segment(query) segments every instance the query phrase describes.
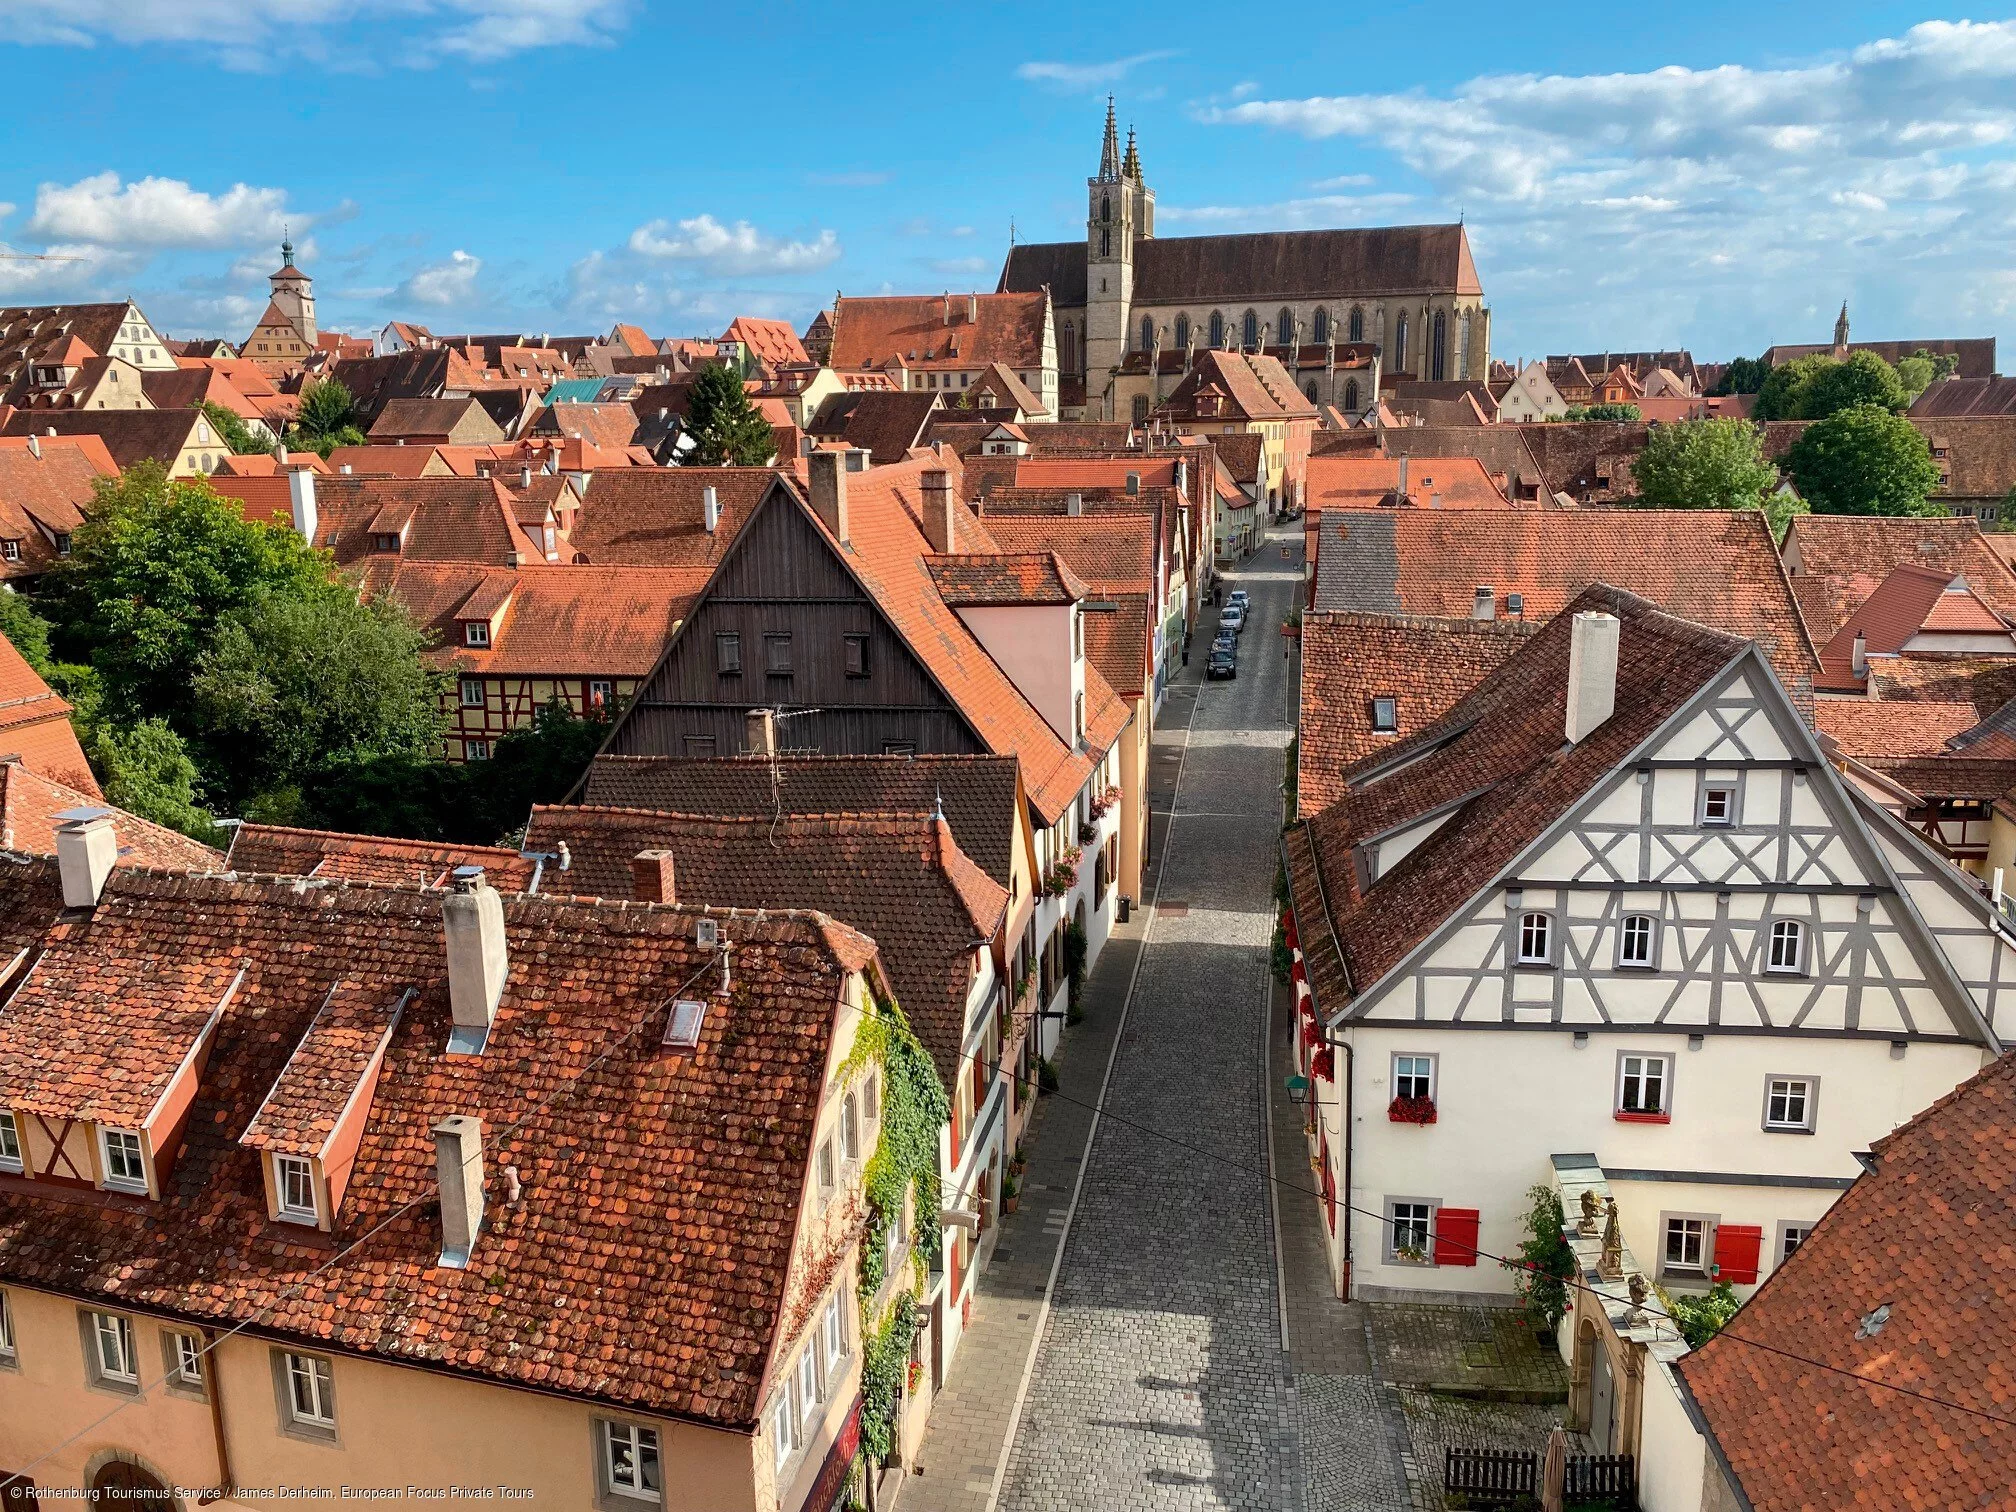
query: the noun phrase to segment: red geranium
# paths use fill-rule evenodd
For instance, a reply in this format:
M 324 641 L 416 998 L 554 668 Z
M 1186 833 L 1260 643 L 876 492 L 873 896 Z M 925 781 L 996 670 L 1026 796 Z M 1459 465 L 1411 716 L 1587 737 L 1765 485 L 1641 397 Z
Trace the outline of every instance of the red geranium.
M 1316 1051 L 1312 1058 L 1311 1071 L 1313 1076 L 1322 1080 L 1334 1082 L 1334 1053 L 1331 1047 L 1325 1046 Z
M 1398 1123 L 1421 1125 L 1435 1124 L 1437 1118 L 1436 1105 L 1432 1099 L 1425 1097 L 1395 1097 L 1389 1105 L 1388 1114 L 1389 1120 Z

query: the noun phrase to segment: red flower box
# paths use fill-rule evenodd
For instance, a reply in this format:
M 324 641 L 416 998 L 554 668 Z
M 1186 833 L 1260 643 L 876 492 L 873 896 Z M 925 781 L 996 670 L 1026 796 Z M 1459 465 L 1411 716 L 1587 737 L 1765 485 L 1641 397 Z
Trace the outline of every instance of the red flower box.
M 1321 1042 L 1321 1034 L 1312 1016 L 1305 1016 L 1301 1021 L 1300 1037 L 1303 1048 L 1314 1050 Z
M 1437 1121 L 1436 1105 L 1432 1099 L 1423 1097 L 1395 1097 L 1389 1105 L 1388 1116 L 1391 1122 L 1418 1125 L 1430 1125 Z
M 1311 1072 L 1314 1077 L 1322 1080 L 1334 1082 L 1334 1052 L 1330 1046 L 1324 1046 L 1316 1051 L 1311 1061 Z
M 1625 1111 L 1620 1110 L 1613 1114 L 1615 1121 L 1631 1123 L 1658 1124 L 1671 1124 L 1671 1113 L 1656 1113 Z

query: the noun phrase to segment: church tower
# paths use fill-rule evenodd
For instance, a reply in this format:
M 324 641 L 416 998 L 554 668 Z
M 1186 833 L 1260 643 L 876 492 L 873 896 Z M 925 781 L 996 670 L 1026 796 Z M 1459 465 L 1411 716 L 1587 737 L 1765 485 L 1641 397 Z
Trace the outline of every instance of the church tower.
M 1834 328 L 1833 354 L 1836 358 L 1845 360 L 1848 352 L 1850 330 L 1847 304 L 1845 299 Z
M 270 276 L 272 306 L 294 325 L 304 342 L 312 348 L 317 336 L 315 307 L 311 278 L 294 266 L 291 239 L 283 236 L 282 251 L 283 267 Z
M 1133 298 L 1134 242 L 1153 234 L 1154 196 L 1142 180 L 1139 157 L 1131 129 L 1124 159 L 1120 147 L 1113 101 L 1109 95 L 1098 175 L 1088 180 L 1087 272 L 1084 356 L 1088 414 L 1113 420 L 1112 375 L 1126 355 Z

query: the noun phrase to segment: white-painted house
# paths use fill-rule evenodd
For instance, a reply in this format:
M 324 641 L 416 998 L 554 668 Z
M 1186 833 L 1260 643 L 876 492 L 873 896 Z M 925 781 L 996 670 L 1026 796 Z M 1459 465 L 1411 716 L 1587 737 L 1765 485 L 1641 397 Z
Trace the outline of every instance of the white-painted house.
M 1510 1294 L 1514 1277 L 1490 1257 L 1517 1251 L 1530 1189 L 1570 1167 L 1616 1196 L 1625 1247 L 1668 1290 L 1704 1289 L 1717 1275 L 1745 1289 L 1782 1259 L 1859 1172 L 1856 1154 L 1975 1072 L 2016 1029 L 2016 952 L 1972 882 L 1836 775 L 1756 645 L 1661 613 L 1628 593 L 1593 586 L 1434 725 L 1347 771 L 1345 797 L 1286 835 L 1303 1063 L 1310 1071 L 1311 1158 L 1324 1192 L 1334 1274 L 1341 1295 L 1452 1300 Z
M 1564 417 L 1569 406 L 1550 377 L 1545 362 L 1533 361 L 1520 368 L 1498 399 L 1496 418 L 1501 424 L 1543 421 Z

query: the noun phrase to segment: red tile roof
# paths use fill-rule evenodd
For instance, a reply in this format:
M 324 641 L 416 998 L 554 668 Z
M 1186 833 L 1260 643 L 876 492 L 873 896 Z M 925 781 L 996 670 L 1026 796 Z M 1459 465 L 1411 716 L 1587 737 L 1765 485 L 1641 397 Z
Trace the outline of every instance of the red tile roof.
M 1024 605 L 1063 605 L 1087 598 L 1089 591 L 1057 553 L 1048 550 L 1017 553 L 1005 552 L 933 556 L 928 567 L 942 599 L 954 608 Z
M 171 467 L 193 442 L 193 432 L 203 416 L 193 411 L 165 410 L 24 411 L 15 414 L 5 422 L 6 434 L 17 436 L 39 435 L 46 440 L 51 430 L 58 436 L 93 435 L 100 440 L 120 471 L 142 460 L 154 460 Z M 220 441 L 211 444 L 215 452 L 227 451 Z
M 83 807 L 103 808 L 114 818 L 117 864 L 204 872 L 222 869 L 224 853 L 194 839 L 120 809 L 107 807 L 94 781 L 87 790 L 57 781 L 20 762 L 0 762 L 0 849 L 23 854 L 55 856 L 58 815 Z
M 1874 1164 L 1832 1207 L 1791 1257 L 1772 1272 L 1731 1325 L 1676 1365 L 1721 1455 L 1757 1512 L 1810 1508 L 1967 1509 L 2006 1506 L 2016 1482 L 2016 1429 L 2009 1425 L 2016 1330 L 2016 1247 L 2008 1242 L 2016 1164 L 2016 1058 L 2007 1054 L 1873 1146 Z
M 780 473 L 769 469 L 681 467 L 598 472 L 569 539 L 574 549 L 593 564 L 713 567 L 718 562 L 757 505 L 773 487 L 787 487 Z M 714 534 L 705 531 L 704 494 L 712 487 L 722 514 Z
M 532 891 L 540 870 L 539 862 L 508 848 L 465 845 L 249 823 L 239 826 L 224 862 L 230 870 L 248 874 L 320 877 L 406 886 L 445 887 L 458 866 L 482 866 L 491 885 L 505 893 Z
M 834 329 L 828 364 L 837 369 L 878 368 L 899 359 L 910 368 L 979 367 L 996 360 L 1023 372 L 1041 368 L 1049 304 L 1046 295 L 1041 293 L 841 298 L 833 305 Z M 969 308 L 978 318 L 968 319 Z
M 577 437 L 603 450 L 621 453 L 636 437 L 639 421 L 637 411 L 629 403 L 562 403 L 548 406 L 535 417 L 528 428 L 528 434 Z
M 1123 489 L 1130 474 L 1144 487 L 1174 486 L 1177 458 L 1165 453 L 1135 457 L 1093 456 L 1066 457 L 1038 454 L 1013 459 L 1012 482 L 1015 487 L 1064 490 Z M 1213 437 L 1213 441 L 1242 439 Z
M 18 559 L 0 562 L 0 580 L 31 577 L 48 570 L 60 557 L 52 536 L 72 534 L 83 522 L 82 510 L 94 500 L 98 480 L 117 472 L 104 457 L 102 445 L 92 449 L 45 440 L 47 444 L 38 444 L 39 456 L 22 444 L 0 446 L 0 537 L 20 543 Z
M 1965 636 L 1968 640 L 1999 639 L 2010 655 L 2016 655 L 2016 638 L 2012 638 L 2010 628 L 1966 582 L 1945 570 L 1907 564 L 1894 568 L 1860 603 L 1821 650 L 1822 664 L 1837 682 L 1853 687 L 1853 644 L 1859 633 L 1869 654 L 1895 657 L 1914 639 L 1924 634 Z M 1977 652 L 1985 648 L 1972 644 L 1967 649 Z
M 1333 454 L 1311 457 L 1306 464 L 1305 530 L 1315 528 L 1325 511 L 1362 510 L 1404 503 L 1408 508 L 1462 510 L 1506 510 L 1522 507 L 1507 499 L 1480 461 L 1470 456 L 1433 457 L 1414 455 L 1406 457 L 1406 499 L 1399 499 L 1402 458 Z
M 510 971 L 484 1055 L 451 1057 L 441 894 L 433 891 L 115 872 L 89 922 L 51 928 L 32 976 L 0 1012 L 0 1086 L 70 1105 L 135 1106 L 134 1092 L 236 978 L 161 1200 L 61 1201 L 15 1184 L 0 1195 L 0 1281 L 207 1322 L 256 1321 L 269 1337 L 750 1432 L 785 1319 L 808 1162 L 850 966 L 878 973 L 871 943 L 820 914 L 715 915 L 735 947 L 733 997 L 711 1001 L 696 1051 L 668 1059 L 657 1045 L 675 991 L 710 992 L 718 954 L 693 943 L 695 909 L 521 898 L 503 900 Z M 384 1004 L 413 989 L 380 1073 L 334 1228 L 334 1241 L 269 1222 L 256 1154 L 238 1143 L 337 986 Z M 441 1269 L 432 1125 L 449 1112 L 483 1120 L 491 1197 L 468 1269 Z M 94 1079 L 68 1074 L 53 1048 L 74 1042 Z M 131 1063 L 134 1081 L 115 1085 L 95 1073 Z M 504 1193 L 506 1166 L 520 1178 L 515 1199 Z M 103 1031 L 115 1023 L 131 1031 L 115 1046 Z
M 1843 754 L 1856 759 L 1932 756 L 1946 752 L 1947 742 L 1973 728 L 1981 718 L 1972 703 L 1896 701 L 1852 697 L 1815 699 L 1815 728 L 1837 742 Z
M 781 366 L 808 363 L 810 359 L 796 331 L 787 321 L 742 316 L 732 321 L 723 334 L 723 339 L 742 342 L 764 366 L 773 370 Z
M 718 907 L 817 909 L 874 938 L 898 999 L 948 1087 L 957 1084 L 965 1035 L 973 953 L 1000 929 L 1009 895 L 959 849 L 949 823 L 923 812 L 739 817 L 543 805 L 534 807 L 526 839 L 528 848 L 554 852 L 564 841 L 573 859 L 568 870 L 547 872 L 547 889 L 608 897 L 633 897 L 632 858 L 647 848 L 670 851 L 674 886 L 681 901 Z
M 1243 419 L 1247 421 L 1316 420 L 1317 406 L 1303 395 L 1278 359 L 1264 355 L 1212 350 L 1199 354 L 1195 366 L 1156 408 L 1154 414 L 1181 422 Z M 1218 398 L 1216 407 L 1199 406 L 1199 395 L 1209 393 Z
M 1783 552 L 1815 640 L 1827 641 L 1896 567 L 1921 566 L 1965 578 L 1969 586 L 2002 614 L 2016 616 L 2016 574 L 1988 545 L 1972 519 L 1867 517 L 1795 515 L 1787 534 Z
M 1458 620 L 1311 611 L 1304 616 L 1301 635 L 1302 668 L 1297 785 L 1298 817 L 1319 814 L 1345 794 L 1343 772 L 1354 764 L 1410 739 L 1442 716 L 1539 629 L 1537 622 Z M 1396 726 L 1388 732 L 1374 729 L 1372 700 L 1393 699 Z
M 313 1157 L 322 1157 L 346 1109 L 362 1087 L 370 1069 L 383 1053 L 410 998 L 406 992 L 395 997 L 353 982 L 337 982 L 239 1141 L 245 1148 L 278 1151 Z
M 1053 550 L 1087 586 L 1089 596 L 1082 606 L 1087 656 L 1118 693 L 1127 698 L 1140 697 L 1152 677 L 1156 595 L 1155 520 L 1147 514 L 990 516 L 986 527 L 1006 552 Z
M 17 755 L 25 767 L 86 796 L 95 803 L 101 794 L 70 721 L 71 706 L 51 689 L 7 638 L 0 635 L 0 753 Z
M 509 566 L 514 557 L 531 564 L 544 560 L 544 541 L 535 542 L 518 523 L 516 501 L 498 478 L 376 478 L 340 475 L 316 478 L 317 527 L 315 545 L 333 550 L 338 565 L 349 566 L 368 561 L 386 567 L 400 562 L 423 561 Z M 246 519 L 291 521 L 287 478 L 268 478 L 213 478 L 210 485 L 220 496 L 240 501 Z M 404 532 L 397 553 L 383 552 L 373 537 Z

